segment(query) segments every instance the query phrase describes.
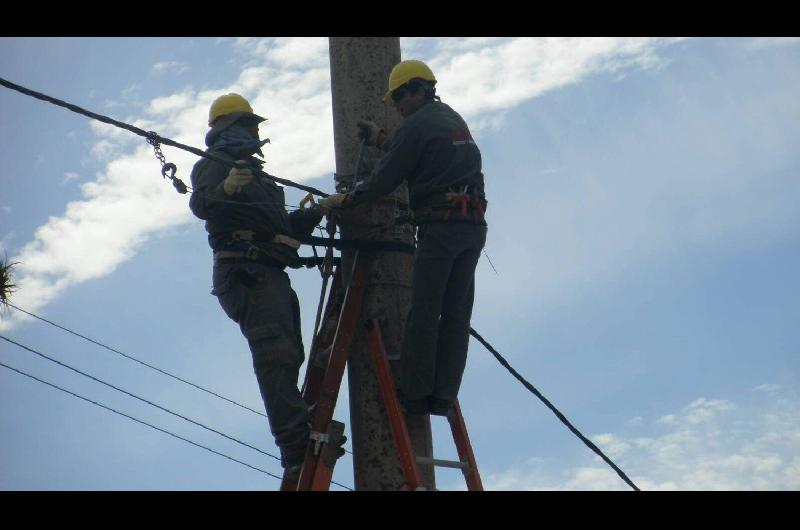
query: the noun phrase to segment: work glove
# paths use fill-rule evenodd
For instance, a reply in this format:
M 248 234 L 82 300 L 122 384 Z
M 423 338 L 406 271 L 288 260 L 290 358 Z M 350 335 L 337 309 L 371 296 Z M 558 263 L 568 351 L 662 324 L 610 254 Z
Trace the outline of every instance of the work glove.
M 340 208 L 344 207 L 346 200 L 347 195 L 342 193 L 335 193 L 323 198 L 318 201 L 318 205 L 324 209 L 324 210 L 328 211 L 334 208 Z
M 240 168 L 234 167 L 229 171 L 228 175 L 223 182 L 224 191 L 226 195 L 232 195 L 240 191 L 245 186 L 253 181 L 254 176 L 250 168 Z
M 361 120 L 356 123 L 360 129 L 359 137 L 365 140 L 365 144 L 369 146 L 375 146 L 380 147 L 385 139 L 386 132 L 372 121 L 366 120 Z

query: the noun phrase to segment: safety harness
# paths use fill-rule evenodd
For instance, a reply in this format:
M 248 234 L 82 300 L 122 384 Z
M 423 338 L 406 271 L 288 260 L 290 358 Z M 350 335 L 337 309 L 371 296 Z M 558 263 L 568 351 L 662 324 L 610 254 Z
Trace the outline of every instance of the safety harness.
M 418 225 L 446 222 L 467 223 L 485 225 L 485 213 L 487 202 L 481 185 L 472 186 L 466 185 L 459 191 L 450 191 L 430 196 L 414 214 L 414 223 Z
M 297 256 L 296 251 L 301 245 L 300 241 L 283 234 L 251 230 L 236 230 L 231 233 L 231 239 L 227 245 L 231 250 L 218 250 L 214 252 L 215 262 L 220 263 L 254 262 L 270 266 L 298 268 L 303 265 L 302 260 Z

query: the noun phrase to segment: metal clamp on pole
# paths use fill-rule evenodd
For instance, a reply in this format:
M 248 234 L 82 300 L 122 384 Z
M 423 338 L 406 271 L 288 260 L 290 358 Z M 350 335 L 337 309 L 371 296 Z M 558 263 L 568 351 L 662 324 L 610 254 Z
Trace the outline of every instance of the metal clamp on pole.
M 319 455 L 322 444 L 327 444 L 329 440 L 329 436 L 327 433 L 323 433 L 315 431 L 311 431 L 309 438 L 314 442 L 314 448 L 313 452 L 314 456 Z

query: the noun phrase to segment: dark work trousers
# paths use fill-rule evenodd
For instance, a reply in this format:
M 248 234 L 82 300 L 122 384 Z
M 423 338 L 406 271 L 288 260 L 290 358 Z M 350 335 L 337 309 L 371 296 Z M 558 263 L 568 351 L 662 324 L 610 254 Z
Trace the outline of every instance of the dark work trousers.
M 470 325 L 474 296 L 474 273 L 486 239 L 487 228 L 481 225 L 449 222 L 420 225 L 412 278 L 412 302 L 406 325 L 400 363 L 401 367 L 400 386 L 406 400 L 423 400 L 431 396 L 453 402 L 457 396 L 466 363 Z
M 304 359 L 304 351 L 301 334 L 299 302 L 286 273 L 278 267 L 246 263 L 218 264 L 214 266 L 213 290 L 226 314 L 238 323 L 243 334 L 248 341 L 252 356 L 254 369 L 265 406 L 271 431 L 281 452 L 283 466 L 299 464 L 303 459 L 309 438 L 310 426 L 308 409 L 297 387 L 299 369 Z

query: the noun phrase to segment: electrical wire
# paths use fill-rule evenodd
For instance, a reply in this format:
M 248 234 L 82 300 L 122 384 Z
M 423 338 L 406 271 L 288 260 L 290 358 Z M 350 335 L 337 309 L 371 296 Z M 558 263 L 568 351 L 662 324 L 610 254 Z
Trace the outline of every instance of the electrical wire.
M 61 366 L 120 392 L 193 424 L 210 431 L 274 459 L 280 460 L 280 457 L 262 450 L 194 420 L 125 390 L 84 372 L 69 365 L 31 348 L 8 338 L 0 334 L 0 338 L 8 342 Z
M 589 440 L 572 425 L 563 414 L 532 385 L 519 374 L 489 343 L 472 328 L 470 328 L 470 334 L 485 346 L 506 369 L 530 391 L 540 399 L 567 427 L 593 451 L 601 457 L 606 463 L 610 465 L 623 480 L 636 491 L 641 491 L 616 464 L 609 459 L 594 443 Z
M 19 347 L 38 355 L 48 360 L 82 375 L 86 377 L 132 397 L 184 420 L 208 430 L 267 456 L 269 456 L 280 461 L 280 457 L 271 454 L 223 433 L 170 410 L 122 389 L 61 362 L 33 349 L 0 335 L 0 338 Z M 144 424 L 210 451 L 267 474 L 281 480 L 282 478 L 260 469 L 232 458 L 186 439 L 154 426 L 115 410 L 100 404 L 22 372 L 0 362 L 0 365 L 18 372 L 22 374 L 86 400 L 92 403 Z M 347 489 L 352 489 L 333 480 L 331 482 Z
M 128 359 L 136 362 L 146 367 L 168 376 L 195 388 L 201 390 L 221 399 L 258 415 L 266 418 L 266 415 L 253 409 L 182 378 L 138 359 L 132 355 L 126 354 L 91 338 L 83 335 L 33 313 L 25 310 L 9 302 L 3 304 L 55 327 L 122 356 Z M 353 454 L 350 450 L 344 449 L 349 454 Z
M 159 144 L 170 145 L 189 152 L 201 157 L 216 161 L 223 164 L 227 167 L 235 168 L 235 163 L 193 147 L 160 136 L 153 132 L 148 132 L 129 124 L 98 114 L 62 100 L 32 90 L 0 77 L 0 85 L 24 94 L 56 105 L 85 116 L 129 131 L 145 138 L 155 147 Z M 327 198 L 327 193 L 312 187 L 299 184 L 293 181 L 273 176 L 261 170 L 257 170 L 257 174 L 281 184 L 303 190 Z
M 131 355 L 122 352 L 116 349 L 67 328 L 33 313 L 25 310 L 9 302 L 4 303 L 14 309 L 85 340 L 138 363 L 146 367 L 214 396 L 258 415 L 262 417 L 266 417 L 266 415 L 249 407 L 182 378 L 155 366 L 142 361 Z
M 228 459 L 250 468 L 258 471 L 282 481 L 282 478 L 269 472 L 241 461 L 180 436 L 171 432 L 148 423 L 129 415 L 85 397 L 24 372 L 8 365 L 0 361 L 0 366 L 7 368 L 25 376 L 52 387 L 78 398 L 132 420 L 174 437 Z

